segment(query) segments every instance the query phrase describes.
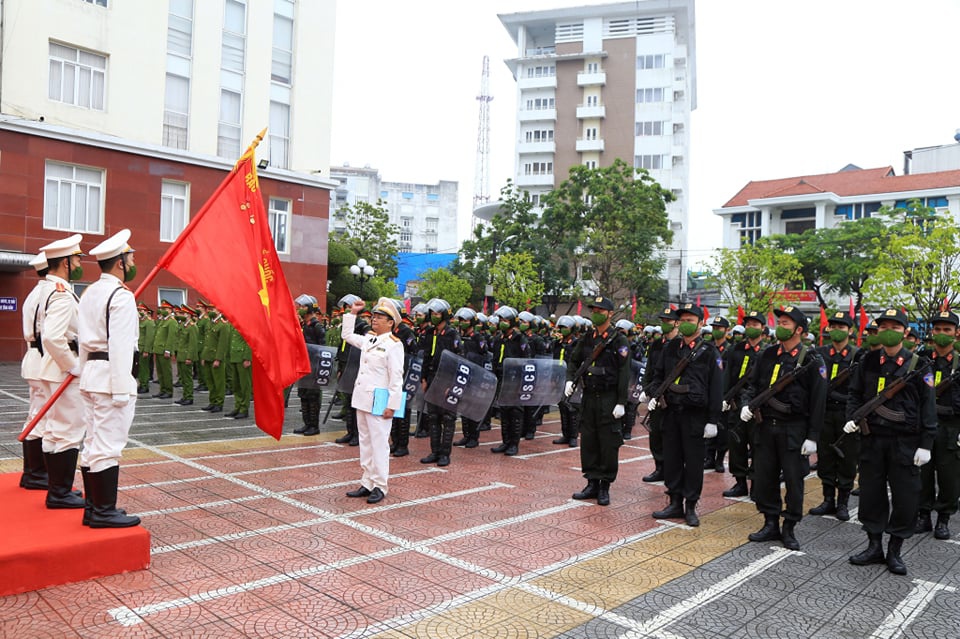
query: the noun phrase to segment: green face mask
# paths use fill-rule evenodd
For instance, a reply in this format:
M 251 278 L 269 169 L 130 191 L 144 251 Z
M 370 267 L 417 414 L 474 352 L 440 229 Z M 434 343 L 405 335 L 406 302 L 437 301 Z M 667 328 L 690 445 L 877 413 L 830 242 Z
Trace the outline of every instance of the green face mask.
M 847 330 L 838 329 L 834 329 L 829 331 L 829 337 L 832 342 L 839 343 L 843 341 L 848 338 L 849 334 Z
M 571 334 L 571 330 L 570 328 L 562 327 L 560 330 L 560 332 L 563 337 L 567 337 Z
M 300 318 L 304 318 L 305 317 L 307 313 L 306 309 L 302 308 L 301 308 L 297 311 Z
M 942 333 L 937 333 L 932 335 L 932 339 L 937 346 L 944 347 L 948 346 L 954 343 L 954 336 L 948 334 Z
M 892 329 L 878 331 L 878 335 L 879 343 L 885 346 L 892 347 L 900 344 L 903 340 L 903 333 Z
M 786 341 L 790 339 L 795 334 L 794 330 L 786 327 L 781 326 L 777 326 L 775 330 L 775 336 L 777 340 L 782 341 Z
M 754 327 L 745 327 L 744 334 L 746 338 L 750 339 L 754 339 L 759 338 L 762 334 L 762 329 Z
M 903 343 L 903 347 L 909 351 L 913 351 L 916 347 L 916 342 L 905 340 Z
M 507 331 L 510 327 L 510 326 L 509 322 L 505 322 L 501 321 L 498 325 L 500 330 Z
M 661 329 L 663 332 L 663 334 L 668 334 L 674 330 L 675 326 L 672 322 L 665 322 L 661 324 Z
M 702 337 L 704 341 L 713 341 L 714 337 L 712 332 L 710 333 L 704 334 Z
M 438 326 L 442 321 L 442 316 L 440 315 L 435 314 L 431 313 L 430 316 L 430 321 L 433 326 Z
M 879 335 L 875 334 L 868 334 L 865 340 L 868 346 L 874 346 L 880 344 L 880 340 Z
M 594 326 L 599 326 L 603 324 L 607 319 L 607 314 L 600 312 L 592 312 L 591 315 L 591 320 Z
M 521 332 L 525 332 L 526 331 L 530 328 L 530 324 L 526 322 L 520 322 L 518 326 L 518 327 Z
M 739 342 L 743 341 L 744 337 L 744 335 L 743 334 L 735 333 L 733 336 L 733 341 L 735 342 Z
M 81 265 L 73 268 L 69 271 L 68 278 L 71 281 L 76 281 L 81 279 L 83 275 L 83 266 Z
M 217 316 L 217 312 L 213 311 L 208 311 L 207 316 L 209 317 L 207 318 L 213 319 Z
M 693 335 L 697 332 L 698 328 L 698 324 L 691 322 L 680 322 L 679 327 L 679 331 L 683 336 L 688 337 Z
M 720 340 L 724 339 L 726 335 L 726 331 L 724 330 L 713 330 L 712 335 L 714 340 Z

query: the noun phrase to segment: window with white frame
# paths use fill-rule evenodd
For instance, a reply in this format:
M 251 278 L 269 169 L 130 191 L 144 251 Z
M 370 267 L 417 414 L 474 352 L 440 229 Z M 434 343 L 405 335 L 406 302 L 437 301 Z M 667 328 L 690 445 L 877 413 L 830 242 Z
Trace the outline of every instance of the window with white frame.
M 162 180 L 160 216 L 160 241 L 172 242 L 176 239 L 186 226 L 189 219 L 189 183 Z
M 400 239 L 400 242 L 407 243 L 412 242 L 412 232 L 405 230 L 401 230 L 399 235 Z
M 193 10 L 193 0 L 170 0 L 169 4 L 167 38 L 167 52 L 186 58 L 192 58 Z
M 599 62 L 588 62 L 586 65 L 586 72 L 592 74 L 599 73 Z
M 221 69 L 243 74 L 244 70 L 245 57 L 246 15 L 246 0 L 226 0 L 225 5 L 224 21 L 222 33 L 222 50 Z
M 551 142 L 554 140 L 554 131 L 550 128 L 545 130 L 533 130 L 525 132 L 525 141 L 528 143 Z
M 636 96 L 636 103 L 656 103 L 663 102 L 667 94 L 668 96 L 667 90 L 658 87 L 656 88 L 645 88 L 637 89 Z
M 49 63 L 48 96 L 51 100 L 94 110 L 105 111 L 106 70 L 107 58 L 99 54 L 79 49 L 61 43 L 49 42 Z
M 660 136 L 664 134 L 664 122 L 660 121 L 635 122 L 636 131 L 635 136 L 637 137 Z
M 556 75 L 556 67 L 551 65 L 545 65 L 543 66 L 533 66 L 527 68 L 527 78 L 553 77 Z
M 45 179 L 43 227 L 47 229 L 86 233 L 102 233 L 105 181 L 105 170 L 47 161 L 45 167 Z
M 179 288 L 166 288 L 160 287 L 158 290 L 157 306 L 164 300 L 174 305 L 180 306 L 187 302 L 187 294 L 185 289 Z
M 599 106 L 599 96 L 595 95 L 590 95 L 586 97 L 586 106 L 591 107 L 595 107 Z
M 533 162 L 524 164 L 524 175 L 552 175 L 553 171 L 553 162 Z
M 668 166 L 668 156 L 659 154 L 652 154 L 650 155 L 639 155 L 635 156 L 635 168 L 638 168 L 650 170 L 657 170 L 665 168 Z
M 637 57 L 637 69 L 639 70 L 664 68 L 665 64 L 665 56 L 662 54 L 657 54 L 655 55 L 641 55 Z
M 290 216 L 293 203 L 289 200 L 271 197 L 269 201 L 269 222 L 272 235 L 274 239 L 276 249 L 278 253 L 289 253 L 289 236 Z
M 292 82 L 293 44 L 294 42 L 294 3 L 290 0 L 275 0 L 273 31 L 273 43 L 271 67 L 271 81 L 289 86 Z
M 598 129 L 595 127 L 588 127 L 584 129 L 584 140 L 596 140 L 598 135 Z
M 106 7 L 108 6 L 108 0 L 83 0 L 84 2 L 97 5 L 97 6 Z
M 187 149 L 188 145 L 189 111 L 189 101 L 190 79 L 167 72 L 166 79 L 163 130 L 163 145 L 181 149 Z
M 551 97 L 549 98 L 534 98 L 526 100 L 527 110 L 550 110 L 555 108 L 555 98 Z
M 239 157 L 241 150 L 241 93 L 221 88 L 220 120 L 218 128 L 218 145 L 217 152 L 220 157 Z
M 408 229 L 412 227 L 413 223 L 413 218 L 409 217 L 400 217 L 400 226 L 404 229 Z
M 438 225 L 439 221 L 438 218 L 425 218 L 425 229 L 426 233 L 431 234 L 436 234 L 438 230 Z
M 270 149 L 269 161 L 271 166 L 285 169 L 289 167 L 290 127 L 290 105 L 278 102 L 270 101 Z

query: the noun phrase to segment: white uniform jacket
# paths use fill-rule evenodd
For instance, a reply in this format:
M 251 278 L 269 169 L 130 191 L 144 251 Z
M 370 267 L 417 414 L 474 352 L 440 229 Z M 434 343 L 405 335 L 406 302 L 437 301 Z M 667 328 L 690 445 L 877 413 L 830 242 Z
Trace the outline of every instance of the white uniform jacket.
M 42 325 L 41 340 L 44 352 L 41 364 L 40 379 L 51 382 L 62 382 L 66 377 L 68 371 L 78 365 L 78 357 L 70 347 L 70 343 L 77 339 L 78 330 L 77 319 L 79 300 L 67 281 L 59 277 L 49 274 L 45 277 L 52 285 L 52 291 L 40 304 L 38 322 Z
M 132 365 L 139 338 L 139 320 L 134 295 L 114 275 L 102 274 L 99 280 L 86 289 L 79 305 L 80 360 L 83 368 L 79 390 L 114 395 L 127 394 L 136 395 L 137 383 L 132 374 Z M 108 359 L 89 359 L 90 353 L 108 353 Z M 107 303 L 109 299 L 109 328 L 107 324 Z
M 352 313 L 344 313 L 341 334 L 348 343 L 362 351 L 356 382 L 352 396 L 352 405 L 355 409 L 372 412 L 374 388 L 386 388 L 389 392 L 387 408 L 397 411 L 400 407 L 403 378 L 404 348 L 402 343 L 391 331 L 378 336 L 371 332 L 366 335 L 353 334 L 357 317 Z
M 54 285 L 45 279 L 40 279 L 25 299 L 22 306 L 22 314 L 23 336 L 28 348 L 22 361 L 21 372 L 21 377 L 26 380 L 39 380 L 42 359 L 39 349 L 30 346 L 35 340 L 35 332 L 40 333 L 42 329 L 40 314 L 40 306 L 45 303 L 49 295 L 54 289 Z

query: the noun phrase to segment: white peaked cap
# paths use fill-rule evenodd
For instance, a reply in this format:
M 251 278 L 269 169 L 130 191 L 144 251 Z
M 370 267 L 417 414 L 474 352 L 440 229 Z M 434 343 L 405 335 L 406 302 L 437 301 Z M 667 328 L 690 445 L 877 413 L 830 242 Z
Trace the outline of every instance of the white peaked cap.
M 48 268 L 47 258 L 45 253 L 41 251 L 35 257 L 30 260 L 29 265 L 34 267 L 38 272 L 44 269 Z
M 90 255 L 94 257 L 97 261 L 103 261 L 117 256 L 123 253 L 132 252 L 133 250 L 128 243 L 131 233 L 129 229 L 124 229 L 102 242 L 94 248 L 90 250 Z
M 40 249 L 45 255 L 47 260 L 64 257 L 76 254 L 82 254 L 79 244 L 83 239 L 82 234 L 75 234 L 68 237 L 48 244 Z

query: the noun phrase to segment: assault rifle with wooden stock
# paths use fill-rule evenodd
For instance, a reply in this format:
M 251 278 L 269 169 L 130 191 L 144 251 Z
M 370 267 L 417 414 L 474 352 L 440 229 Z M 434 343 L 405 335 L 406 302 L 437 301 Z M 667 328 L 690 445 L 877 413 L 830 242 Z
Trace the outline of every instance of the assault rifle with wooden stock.
M 780 378 L 765 390 L 755 397 L 749 402 L 748 406 L 753 415 L 753 419 L 758 424 L 762 422 L 761 408 L 765 406 L 769 400 L 782 391 L 797 379 L 800 375 L 813 366 L 820 362 L 815 358 L 809 358 L 811 359 L 802 365 L 795 368 Z
M 605 348 L 611 344 L 621 332 L 612 324 L 614 316 L 611 316 L 609 330 L 610 334 L 606 339 L 599 342 L 594 348 L 588 358 L 585 358 L 574 374 L 572 381 L 574 389 L 590 367 L 596 360 Z M 565 396 L 562 401 L 569 400 Z
M 859 361 L 854 363 L 839 373 L 829 382 L 828 389 L 828 394 L 839 389 L 851 376 L 859 365 Z
M 657 400 L 658 409 L 666 407 L 665 396 L 667 390 L 677 379 L 691 362 L 708 349 L 710 342 L 703 342 L 702 344 L 679 360 L 657 388 L 647 397 Z M 649 431 L 648 423 L 651 413 L 649 409 L 640 424 Z

